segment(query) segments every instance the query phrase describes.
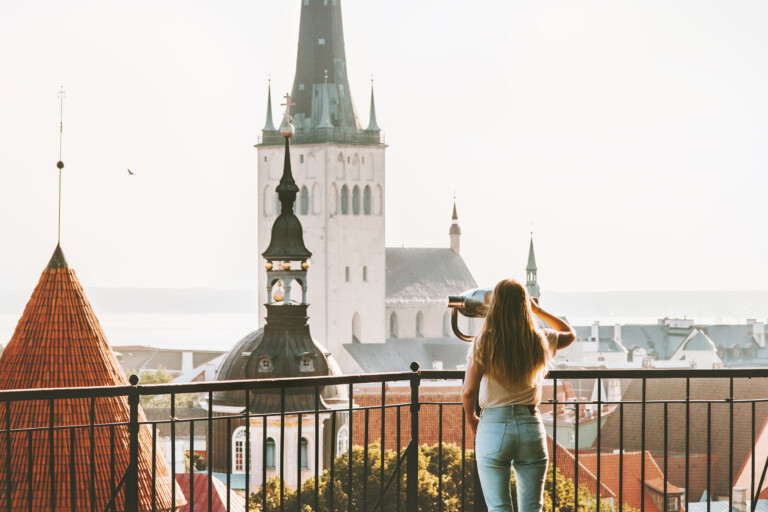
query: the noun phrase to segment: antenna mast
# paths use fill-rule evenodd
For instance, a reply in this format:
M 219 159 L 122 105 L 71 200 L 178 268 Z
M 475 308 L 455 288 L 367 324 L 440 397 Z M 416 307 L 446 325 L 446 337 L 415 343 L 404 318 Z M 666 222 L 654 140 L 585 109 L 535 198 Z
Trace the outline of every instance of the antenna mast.
M 58 201 L 58 221 L 57 244 L 60 245 L 61 219 L 61 201 L 62 179 L 62 170 L 64 166 L 62 159 L 63 133 L 63 101 L 65 97 L 65 92 L 62 85 L 59 92 L 60 104 L 60 135 L 59 156 L 59 160 L 57 163 L 57 167 L 59 171 Z

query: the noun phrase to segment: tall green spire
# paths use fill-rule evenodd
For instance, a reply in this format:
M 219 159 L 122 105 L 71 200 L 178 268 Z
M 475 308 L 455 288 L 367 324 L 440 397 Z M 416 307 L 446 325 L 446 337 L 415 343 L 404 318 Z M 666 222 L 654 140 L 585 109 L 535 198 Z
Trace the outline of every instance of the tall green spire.
M 370 109 L 369 124 L 366 130 L 369 131 L 380 131 L 380 128 L 377 123 L 374 97 L 373 80 L 371 80 L 371 94 Z
M 267 117 L 265 125 L 262 131 L 276 131 L 273 121 L 272 110 L 271 102 L 272 104 L 271 95 L 271 79 L 268 86 L 268 98 L 267 113 Z

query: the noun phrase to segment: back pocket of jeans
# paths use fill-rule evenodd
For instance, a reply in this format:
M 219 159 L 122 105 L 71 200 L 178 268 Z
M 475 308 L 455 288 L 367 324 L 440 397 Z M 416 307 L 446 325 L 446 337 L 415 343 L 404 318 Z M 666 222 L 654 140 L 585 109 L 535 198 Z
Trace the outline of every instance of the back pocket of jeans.
M 547 457 L 546 432 L 541 422 L 537 418 L 533 417 L 520 424 L 521 434 L 519 453 L 520 460 L 531 460 L 545 458 Z
M 483 424 L 481 420 L 476 437 L 476 451 L 478 456 L 489 456 L 497 454 L 501 449 L 503 444 L 507 423 L 487 423 Z

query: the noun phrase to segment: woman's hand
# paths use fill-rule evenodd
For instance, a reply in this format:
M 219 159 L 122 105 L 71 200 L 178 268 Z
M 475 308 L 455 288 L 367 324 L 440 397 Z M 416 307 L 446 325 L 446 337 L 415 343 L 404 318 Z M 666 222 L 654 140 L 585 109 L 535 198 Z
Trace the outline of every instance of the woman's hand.
M 474 436 L 477 434 L 477 430 L 480 418 L 475 412 L 471 414 L 465 414 L 466 420 Z

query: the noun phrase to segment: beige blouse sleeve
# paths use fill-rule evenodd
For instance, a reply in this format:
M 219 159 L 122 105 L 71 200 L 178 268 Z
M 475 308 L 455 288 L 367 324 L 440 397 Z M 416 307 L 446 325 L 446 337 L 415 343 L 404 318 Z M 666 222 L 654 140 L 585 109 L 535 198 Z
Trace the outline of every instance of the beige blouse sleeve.
M 543 329 L 542 332 L 546 339 L 551 353 L 553 357 L 556 353 L 557 349 L 559 334 L 557 331 L 550 329 Z

